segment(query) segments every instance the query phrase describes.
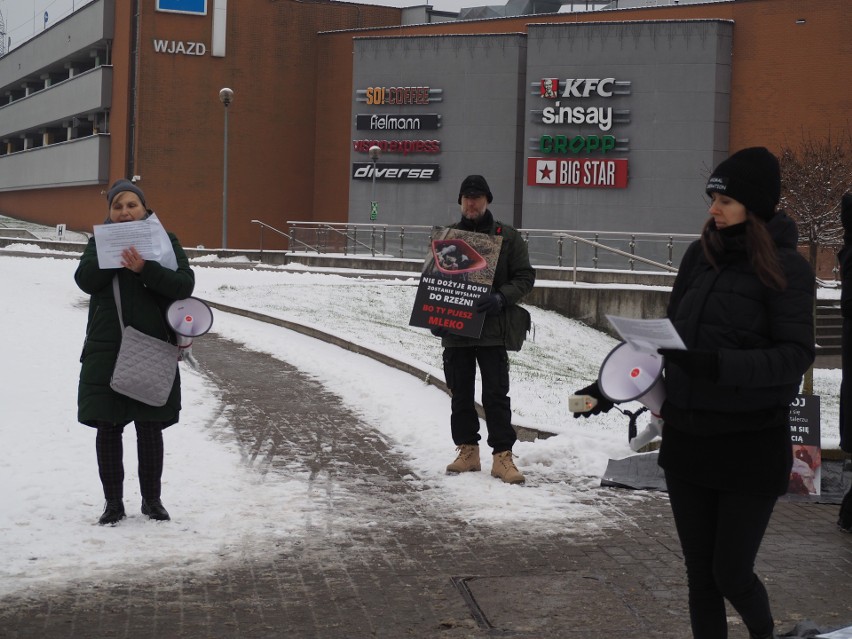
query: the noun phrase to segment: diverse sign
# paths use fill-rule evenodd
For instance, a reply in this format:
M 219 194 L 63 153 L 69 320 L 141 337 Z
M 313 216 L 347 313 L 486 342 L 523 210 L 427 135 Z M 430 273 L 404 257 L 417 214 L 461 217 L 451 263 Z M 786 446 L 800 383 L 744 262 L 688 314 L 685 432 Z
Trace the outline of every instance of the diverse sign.
M 436 113 L 427 114 L 397 115 L 356 114 L 356 129 L 361 130 L 433 130 L 441 127 L 441 115 Z
M 352 163 L 352 178 L 370 180 L 418 181 L 437 181 L 440 177 L 440 164 L 396 164 L 390 165 L 378 163 L 374 167 L 373 163 Z
M 527 184 L 531 186 L 550 186 L 592 188 L 626 188 L 628 179 L 628 161 L 624 159 L 594 159 L 590 158 L 568 159 L 557 159 L 530 157 L 527 163 Z

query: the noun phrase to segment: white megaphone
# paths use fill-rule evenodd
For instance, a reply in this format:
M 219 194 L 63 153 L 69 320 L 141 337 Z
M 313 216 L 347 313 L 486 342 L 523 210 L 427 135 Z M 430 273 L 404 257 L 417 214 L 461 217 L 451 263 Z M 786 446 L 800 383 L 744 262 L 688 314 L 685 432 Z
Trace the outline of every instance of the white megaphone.
M 648 427 L 629 442 L 631 449 L 637 451 L 662 433 L 662 422 L 659 415 L 665 396 L 665 391 L 662 374 L 663 368 L 663 359 L 661 355 L 642 352 L 632 348 L 627 342 L 622 342 L 607 355 L 599 370 L 598 386 L 604 396 L 615 403 L 638 401 L 647 407 L 652 413 L 652 420 Z
M 212 326 L 213 320 L 212 310 L 204 301 L 194 297 L 190 297 L 172 302 L 166 312 L 166 320 L 178 336 L 178 344 L 181 354 L 181 359 L 192 361 L 191 352 L 191 346 L 194 338 L 202 335 L 208 332 Z

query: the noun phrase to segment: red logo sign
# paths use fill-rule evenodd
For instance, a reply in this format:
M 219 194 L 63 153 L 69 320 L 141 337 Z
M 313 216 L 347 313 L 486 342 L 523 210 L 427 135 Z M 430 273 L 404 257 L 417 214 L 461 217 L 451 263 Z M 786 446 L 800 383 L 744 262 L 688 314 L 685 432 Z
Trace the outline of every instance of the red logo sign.
M 628 181 L 628 159 L 557 159 L 529 157 L 527 167 L 527 186 L 554 186 L 584 188 L 626 188 Z
M 540 82 L 540 96 L 544 98 L 554 99 L 558 98 L 558 86 L 559 82 L 557 78 L 543 78 Z

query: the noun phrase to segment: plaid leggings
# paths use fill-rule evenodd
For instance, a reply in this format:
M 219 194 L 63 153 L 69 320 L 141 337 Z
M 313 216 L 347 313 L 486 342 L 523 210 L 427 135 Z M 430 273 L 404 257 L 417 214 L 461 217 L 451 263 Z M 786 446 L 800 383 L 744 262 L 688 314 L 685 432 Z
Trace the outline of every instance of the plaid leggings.
M 140 489 L 143 499 L 160 498 L 164 451 L 162 431 L 162 424 L 158 422 L 135 422 L 137 438 L 138 466 Z M 122 438 L 124 426 L 107 423 L 100 423 L 97 428 L 96 446 L 99 474 L 106 499 L 121 499 L 123 495 L 123 485 L 124 475 Z

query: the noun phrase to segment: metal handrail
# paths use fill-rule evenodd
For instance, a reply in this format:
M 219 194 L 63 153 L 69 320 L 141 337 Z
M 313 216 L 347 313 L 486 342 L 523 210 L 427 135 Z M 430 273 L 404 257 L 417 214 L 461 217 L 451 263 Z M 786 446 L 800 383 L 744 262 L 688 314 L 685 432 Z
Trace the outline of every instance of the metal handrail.
M 633 261 L 638 261 L 667 271 L 676 273 L 679 270 L 669 264 L 660 263 L 622 250 L 607 246 L 595 241 L 589 240 L 567 233 L 554 233 L 553 236 L 559 238 L 560 246 L 560 261 L 561 259 L 561 243 L 566 238 L 571 239 L 574 243 L 573 278 L 573 283 L 577 282 L 577 247 L 578 243 L 583 243 L 587 245 L 602 249 L 615 254 L 628 257 L 632 267 Z
M 357 227 L 354 231 L 353 235 L 351 237 L 347 232 L 343 232 L 335 228 L 330 223 L 321 223 L 319 226 L 344 237 L 348 240 L 351 240 L 356 247 L 354 252 L 357 254 L 357 245 L 360 245 L 371 251 L 372 255 L 375 256 L 375 248 L 367 245 L 357 239 Z M 344 255 L 348 255 L 348 241 L 344 245 Z M 359 226 L 354 224 L 352 225 L 346 225 L 347 227 L 352 226 Z M 363 225 L 367 227 L 371 225 Z
M 677 271 L 673 266 L 675 258 L 680 256 L 679 243 L 697 239 L 700 235 L 694 234 L 528 228 L 518 230 L 530 246 L 532 259 L 543 250 L 539 265 L 555 264 L 563 269 L 563 245 L 565 241 L 574 241 L 575 249 L 574 261 L 575 277 L 578 266 L 578 248 L 580 243 L 591 248 L 594 253 L 588 258 L 590 268 L 600 268 L 602 253 L 627 258 L 631 271 L 637 262 L 667 271 Z M 396 225 L 361 223 L 288 221 L 292 235 L 308 231 L 328 234 L 347 239 L 343 252 L 348 251 L 348 240 L 354 241 L 356 254 L 358 245 L 370 250 L 376 256 L 376 236 L 380 234 L 382 242 L 382 254 L 397 253 L 401 260 L 407 256 L 418 257 L 423 253 L 428 253 L 428 240 L 435 227 L 430 225 Z M 639 245 L 646 244 L 655 244 L 656 259 L 637 256 L 636 251 Z M 606 239 L 627 243 L 627 251 L 605 244 Z M 358 233 L 370 233 L 372 247 L 358 240 Z M 397 246 L 387 246 L 388 241 L 396 236 Z M 557 243 L 554 251 L 548 248 L 547 240 Z M 325 252 L 322 241 L 318 240 L 319 252 Z M 406 242 L 407 235 L 416 239 L 414 243 Z M 421 234 L 426 240 L 422 244 L 418 239 Z M 665 258 L 659 254 L 663 251 L 668 252 Z
M 316 251 L 318 253 L 322 253 L 318 248 L 307 244 L 288 234 L 287 233 L 258 220 L 251 220 L 251 223 L 260 225 L 260 241 L 259 252 L 261 256 L 263 252 L 263 229 L 267 228 L 285 237 L 289 240 L 300 244 L 309 249 Z

